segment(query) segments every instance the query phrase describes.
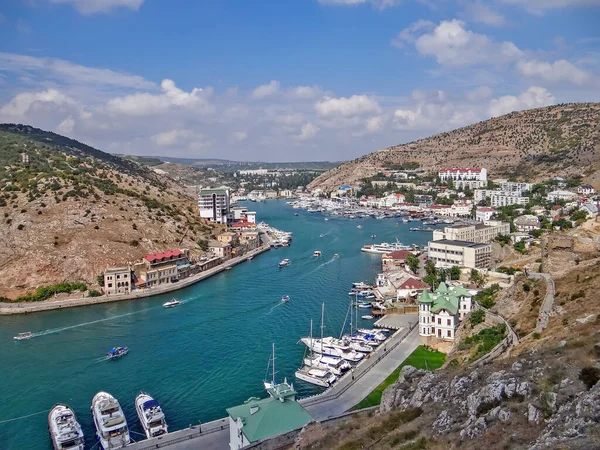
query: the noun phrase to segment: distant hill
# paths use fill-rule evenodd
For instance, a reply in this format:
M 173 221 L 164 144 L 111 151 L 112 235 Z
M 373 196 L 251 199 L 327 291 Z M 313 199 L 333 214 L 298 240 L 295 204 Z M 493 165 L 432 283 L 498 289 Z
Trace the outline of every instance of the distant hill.
M 24 125 L 0 124 L 0 296 L 12 298 L 36 287 L 64 281 L 81 281 L 93 287 L 97 277 L 107 266 L 123 265 L 140 258 L 145 254 L 180 247 L 189 248 L 197 254 L 201 253 L 197 243 L 214 233 L 213 226 L 205 223 L 198 217 L 195 198 L 172 180 L 136 162 L 115 156 L 63 136 Z
M 578 103 L 558 105 L 512 113 L 452 131 L 409 143 L 391 147 L 371 153 L 326 172 L 311 183 L 309 187 L 331 191 L 344 184 L 351 184 L 365 177 L 373 176 L 386 167 L 414 162 L 427 171 L 435 172 L 441 167 L 486 167 L 492 177 L 511 176 L 534 179 L 540 179 L 555 175 L 566 175 L 583 174 L 595 180 L 593 176 L 600 167 L 600 103 Z
M 183 158 L 159 156 L 114 155 L 150 166 L 158 165 L 162 162 L 169 162 L 200 167 L 210 167 L 217 170 L 233 172 L 239 170 L 249 170 L 262 168 L 267 169 L 285 169 L 308 170 L 320 170 L 324 171 L 335 167 L 342 163 L 342 161 L 333 161 L 284 162 L 236 161 L 212 158 Z

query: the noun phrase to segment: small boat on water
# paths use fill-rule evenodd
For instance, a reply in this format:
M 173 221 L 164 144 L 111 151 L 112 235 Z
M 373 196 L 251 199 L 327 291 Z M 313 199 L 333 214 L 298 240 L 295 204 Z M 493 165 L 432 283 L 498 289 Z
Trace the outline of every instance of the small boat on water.
M 250 261 L 254 258 L 251 256 L 250 256 L 245 260 Z
M 290 296 L 288 295 L 283 295 L 281 299 L 282 302 L 286 302 L 290 300 Z
M 356 305 L 359 308 L 372 308 L 372 307 L 371 303 L 361 302 Z
M 294 216 L 299 216 L 299 214 L 298 213 L 294 213 Z
M 286 258 L 286 259 L 281 260 L 279 264 L 279 268 L 283 268 L 284 267 L 289 266 L 290 262 L 290 260 Z
M 373 233 L 371 236 L 372 239 L 375 239 L 376 237 L 375 233 L 374 235 Z
M 126 347 L 115 347 L 109 351 L 107 355 L 108 359 L 117 359 L 127 354 L 128 352 L 128 348 Z
M 324 221 L 328 221 L 330 219 L 326 218 L 325 217 Z
M 24 333 L 19 333 L 18 335 L 13 337 L 13 339 L 17 341 L 30 339 L 31 338 L 33 337 L 33 333 L 31 332 L 22 332 Z
M 50 411 L 48 417 L 48 426 L 53 446 L 55 450 L 84 450 L 84 435 L 81 426 L 78 422 L 74 413 L 67 405 L 57 404 Z
M 324 234 L 320 234 L 319 237 L 322 238 L 324 237 Z
M 374 319 L 374 316 L 370 315 L 364 315 L 360 318 L 367 320 L 371 320 Z
M 170 308 L 175 307 L 181 304 L 181 302 L 176 299 L 172 299 L 162 305 L 165 308 Z
M 335 253 L 333 256 L 333 258 L 339 258 L 339 254 Z
M 106 392 L 98 392 L 93 398 L 91 407 L 94 423 L 97 431 L 96 433 L 101 449 L 106 450 L 120 449 L 126 447 L 131 441 L 128 427 L 126 419 L 122 409 L 118 401 L 110 394 Z
M 364 227 L 362 225 L 358 225 L 357 227 L 358 229 L 362 229 Z
M 318 250 L 317 250 L 313 252 L 313 256 L 316 257 L 320 257 L 322 254 L 322 252 Z
M 168 433 L 168 426 L 166 422 L 164 413 L 159 403 L 148 394 L 142 392 L 135 398 L 135 406 L 138 417 L 148 439 Z

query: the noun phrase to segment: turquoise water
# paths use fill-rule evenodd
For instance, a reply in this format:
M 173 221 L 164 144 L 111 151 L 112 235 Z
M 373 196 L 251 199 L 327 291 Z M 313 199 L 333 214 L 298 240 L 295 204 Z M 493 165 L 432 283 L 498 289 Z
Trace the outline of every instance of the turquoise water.
M 294 372 L 301 362 L 305 347 L 297 343 L 300 337 L 308 335 L 311 317 L 318 331 L 321 303 L 325 303 L 325 334 L 339 335 L 348 307 L 348 291 L 353 281 L 373 280 L 380 269 L 380 256 L 359 252 L 362 245 L 373 241 L 369 236 L 377 234 L 376 242 L 399 240 L 404 243 L 426 244 L 432 233 L 410 233 L 408 224 L 397 224 L 396 220 L 325 218 L 321 213 L 312 214 L 293 209 L 281 201 L 249 204 L 259 218 L 278 228 L 294 233 L 292 245 L 286 248 L 274 249 L 236 267 L 183 290 L 153 298 L 12 317 L 0 316 L 0 396 L 4 407 L 0 412 L 0 449 L 51 449 L 45 413 L 2 424 L 5 420 L 47 410 L 60 401 L 72 407 L 82 424 L 89 449 L 94 443 L 94 429 L 89 408 L 93 394 L 104 389 L 115 396 L 124 408 L 132 432 L 141 432 L 132 402 L 140 391 L 148 392 L 162 403 L 171 431 L 226 416 L 225 408 L 239 404 L 251 396 L 265 396 L 262 385 L 273 342 L 276 346 L 276 368 L 280 379 L 287 375 L 302 396 L 318 392 L 319 388 L 293 379 Z M 125 344 L 131 351 L 118 361 L 106 361 L 104 356 L 109 348 Z M 37 332 L 37 337 L 27 341 L 13 342 L 12 336 L 24 331 Z M 174 296 L 184 303 L 179 307 L 165 310 L 161 304 Z M 290 258 L 293 264 L 280 270 L 277 265 L 282 258 Z M 311 257 L 314 249 L 324 252 L 321 258 Z M 292 299 L 283 305 L 280 300 L 285 293 Z M 333 260 L 334 252 L 341 256 Z

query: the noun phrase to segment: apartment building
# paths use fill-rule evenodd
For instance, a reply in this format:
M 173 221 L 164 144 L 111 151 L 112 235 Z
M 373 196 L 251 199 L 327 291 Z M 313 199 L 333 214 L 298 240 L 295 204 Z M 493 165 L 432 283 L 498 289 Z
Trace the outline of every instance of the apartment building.
M 202 189 L 198 191 L 198 204 L 200 215 L 203 218 L 216 223 L 223 224 L 227 224 L 232 221 L 232 217 L 230 207 L 230 193 L 228 189 Z
M 433 241 L 447 239 L 448 240 L 465 241 L 479 243 L 490 243 L 499 235 L 506 235 L 510 233 L 510 224 L 506 222 L 488 220 L 483 223 L 479 223 L 468 225 L 457 225 L 446 227 L 441 230 L 433 230 Z
M 487 169 L 483 168 L 440 168 L 438 174 L 438 176 L 442 182 L 452 181 L 457 189 L 469 189 L 473 190 L 478 188 L 487 187 Z
M 125 267 L 107 268 L 104 273 L 104 291 L 107 295 L 122 294 L 130 293 L 132 288 L 132 270 L 130 266 Z
M 449 268 L 453 266 L 481 269 L 486 269 L 491 267 L 491 244 L 456 240 L 441 239 L 428 242 L 428 259 L 432 261 L 437 267 L 444 268 Z

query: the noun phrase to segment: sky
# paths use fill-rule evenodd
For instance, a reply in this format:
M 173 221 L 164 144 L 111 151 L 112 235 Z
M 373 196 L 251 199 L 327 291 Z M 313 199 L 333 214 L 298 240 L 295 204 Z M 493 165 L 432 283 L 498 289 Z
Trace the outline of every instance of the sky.
M 600 0 L 3 0 L 0 4 L 0 122 L 22 123 L 63 134 L 112 153 L 260 161 L 348 160 L 373 151 L 450 130 L 513 111 L 567 102 L 600 101 Z

